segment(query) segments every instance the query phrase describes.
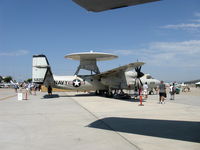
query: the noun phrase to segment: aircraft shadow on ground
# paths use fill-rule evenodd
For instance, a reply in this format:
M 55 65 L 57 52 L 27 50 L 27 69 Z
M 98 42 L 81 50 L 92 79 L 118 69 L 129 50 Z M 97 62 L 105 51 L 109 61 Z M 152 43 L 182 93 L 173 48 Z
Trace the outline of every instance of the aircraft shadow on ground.
M 92 97 L 93 96 L 98 96 L 93 93 L 84 93 L 86 94 L 82 94 L 68 95 L 61 95 L 57 94 L 47 95 L 48 94 L 44 95 L 42 99 L 52 99 L 62 97 L 81 97 L 88 96 Z M 119 98 L 115 99 L 117 98 L 111 98 L 111 99 L 123 101 L 132 102 L 140 102 L 140 100 L 138 99 L 128 98 L 130 99 Z M 109 98 L 110 100 L 110 97 L 100 96 L 98 97 Z M 144 100 L 142 100 L 142 102 L 147 102 Z
M 135 102 L 140 102 L 140 99 L 133 99 L 135 98 L 125 99 L 121 98 L 119 99 L 115 99 L 118 100 L 122 101 Z M 142 100 L 142 102 L 146 102 L 146 100 Z
M 86 93 L 82 94 L 75 94 L 76 97 L 81 96 L 79 97 L 88 96 L 97 96 L 93 93 Z
M 69 95 L 63 95 L 53 94 L 52 96 L 46 95 L 42 97 L 44 98 L 48 98 L 46 99 L 51 98 L 66 97 L 84 97 L 91 96 L 89 97 L 95 96 L 99 96 L 94 94 L 95 93 L 83 93 L 85 94 L 81 94 Z M 122 98 L 116 98 L 118 99 L 104 96 L 100 96 L 98 97 L 106 98 L 111 99 L 109 98 L 116 100 L 124 101 L 131 102 L 140 102 L 140 99 L 128 98 L 130 99 Z M 142 102 L 146 102 L 147 101 L 143 99 Z
M 43 99 L 45 99 L 58 98 L 61 97 L 57 94 L 53 94 L 51 95 L 45 95 L 44 94 Z
M 85 93 L 87 94 L 82 94 L 68 95 L 59 95 L 59 97 L 87 97 L 88 96 L 93 97 L 91 96 L 96 96 L 104 98 L 112 99 L 117 100 L 131 102 L 140 102 L 140 99 L 135 99 L 131 98 L 127 99 L 121 98 L 116 98 L 118 99 L 115 98 L 103 96 L 99 96 L 92 93 Z M 142 102 L 146 102 L 146 100 L 142 100 Z
M 108 98 L 116 100 L 124 101 L 131 102 L 140 102 L 140 99 L 138 98 L 134 99 L 136 98 L 116 98 L 112 97 L 98 96 L 101 97 Z M 146 99 L 142 99 L 142 102 L 146 102 Z
M 47 94 L 43 96 L 43 99 L 49 99 L 53 98 L 66 97 L 77 97 L 81 96 L 79 97 L 90 96 L 96 96 L 94 94 L 86 93 L 87 94 L 82 94 L 68 95 L 61 95 L 57 94 L 47 95 Z
M 106 118 L 98 120 L 88 125 L 88 127 L 96 128 L 100 129 L 117 131 L 118 132 L 122 132 L 136 134 L 142 135 L 149 136 L 164 138 L 179 140 L 199 143 L 200 141 L 200 122 L 181 121 L 163 120 L 145 119 L 131 118 L 127 118 L 109 117 L 111 118 Z
M 78 97 L 91 96 L 97 96 L 95 94 L 87 93 L 83 94 L 79 94 L 69 95 L 60 95 L 60 97 Z

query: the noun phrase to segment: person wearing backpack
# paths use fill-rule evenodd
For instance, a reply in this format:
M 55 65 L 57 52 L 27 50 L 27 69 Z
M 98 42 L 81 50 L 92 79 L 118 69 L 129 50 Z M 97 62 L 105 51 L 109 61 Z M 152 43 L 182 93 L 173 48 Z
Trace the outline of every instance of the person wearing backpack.
M 170 100 L 174 100 L 175 99 L 176 87 L 174 82 L 170 87 Z

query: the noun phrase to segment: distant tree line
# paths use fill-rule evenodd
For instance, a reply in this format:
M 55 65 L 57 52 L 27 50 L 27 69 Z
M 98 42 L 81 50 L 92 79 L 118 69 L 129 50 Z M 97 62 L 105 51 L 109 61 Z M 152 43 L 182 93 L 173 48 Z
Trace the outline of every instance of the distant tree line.
M 0 77 L 0 82 L 10 83 L 9 82 L 13 79 L 11 78 L 13 77 L 9 76 L 3 78 L 1 75 Z
M 11 79 L 13 82 L 13 78 L 10 76 L 8 76 L 4 77 L 0 76 L 0 83 L 4 82 L 5 83 L 10 83 Z M 31 83 L 32 81 L 32 79 L 30 78 L 24 81 L 25 82 Z M 15 80 L 14 81 L 15 83 Z
M 30 78 L 24 81 L 25 82 L 31 83 L 32 82 L 32 78 Z
M 0 84 L 3 80 L 3 77 L 1 75 L 0 78 Z
M 197 80 L 195 80 L 183 82 L 186 84 L 194 84 L 198 82 L 200 82 L 200 79 Z

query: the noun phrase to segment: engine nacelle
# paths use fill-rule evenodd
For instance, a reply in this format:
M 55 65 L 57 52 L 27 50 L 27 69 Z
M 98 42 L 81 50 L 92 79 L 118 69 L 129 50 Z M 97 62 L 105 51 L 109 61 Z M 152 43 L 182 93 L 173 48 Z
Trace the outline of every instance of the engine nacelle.
M 126 73 L 125 71 L 125 76 L 131 78 L 136 78 L 137 76 L 137 72 L 131 71 L 127 71 Z

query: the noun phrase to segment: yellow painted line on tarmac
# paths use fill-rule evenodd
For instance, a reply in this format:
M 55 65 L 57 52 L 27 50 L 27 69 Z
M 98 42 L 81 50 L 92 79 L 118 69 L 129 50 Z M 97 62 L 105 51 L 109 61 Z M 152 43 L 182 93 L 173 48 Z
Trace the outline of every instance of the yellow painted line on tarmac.
M 9 97 L 0 98 L 0 101 L 2 101 L 16 96 L 16 93 L 15 95 L 7 96 Z

